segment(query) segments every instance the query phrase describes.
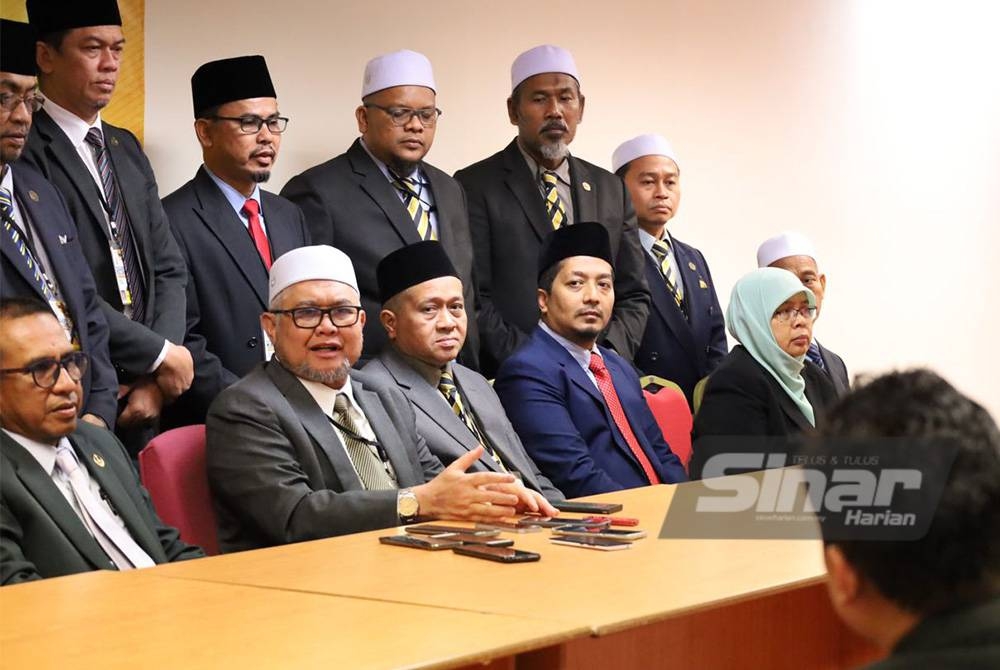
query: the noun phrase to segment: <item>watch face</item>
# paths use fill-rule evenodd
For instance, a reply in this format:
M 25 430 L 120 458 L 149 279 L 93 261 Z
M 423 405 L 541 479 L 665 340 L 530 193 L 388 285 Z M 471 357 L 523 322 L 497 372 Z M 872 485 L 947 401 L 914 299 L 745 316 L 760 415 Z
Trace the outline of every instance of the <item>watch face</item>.
M 412 517 L 417 515 L 419 508 L 419 503 L 414 494 L 408 492 L 401 495 L 398 501 L 398 511 L 400 516 L 405 517 Z

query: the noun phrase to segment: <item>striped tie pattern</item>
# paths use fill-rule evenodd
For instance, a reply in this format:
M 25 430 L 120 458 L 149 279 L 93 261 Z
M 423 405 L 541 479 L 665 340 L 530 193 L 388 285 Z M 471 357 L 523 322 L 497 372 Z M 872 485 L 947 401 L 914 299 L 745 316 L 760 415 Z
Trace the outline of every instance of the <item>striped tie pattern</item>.
M 78 344 L 74 324 L 64 304 L 58 297 L 50 280 L 30 247 L 14 222 L 13 217 L 12 196 L 8 190 L 0 188 L 0 216 L 3 228 L 25 266 L 29 274 L 34 279 L 35 285 L 52 308 L 72 343 Z
M 560 228 L 566 220 L 566 209 L 557 191 L 558 177 L 554 171 L 542 171 L 541 179 L 544 189 L 546 208 L 547 214 L 554 230 Z
M 818 344 L 815 341 L 811 342 L 806 354 L 807 358 L 825 372 L 827 371 L 826 366 L 821 354 Z
M 349 456 L 355 468 L 363 485 L 366 490 L 388 490 L 397 488 L 397 484 L 389 474 L 384 462 L 365 441 L 358 439 L 360 432 L 349 411 L 349 402 L 347 396 L 341 393 L 336 396 L 334 419 Z M 347 430 L 342 430 L 338 426 L 342 426 Z
M 422 241 L 436 240 L 437 237 L 430 223 L 429 211 L 424 207 L 420 198 L 420 190 L 416 181 L 411 177 L 401 177 L 393 173 L 393 184 L 403 196 L 406 209 L 416 225 L 418 234 Z
M 90 146 L 97 164 L 110 216 L 112 230 L 122 254 L 122 259 L 125 269 L 126 280 L 131 298 L 131 306 L 126 306 L 125 312 L 133 321 L 142 322 L 145 316 L 144 289 L 137 251 L 127 214 L 123 206 L 102 132 L 98 127 L 91 127 L 85 139 Z
M 438 389 L 449 403 L 455 413 L 471 432 L 479 444 L 483 445 L 486 451 L 497 465 L 500 471 L 506 472 L 507 468 L 485 438 L 471 414 L 465 410 L 458 388 L 450 371 L 443 370 L 439 382 Z
M 660 271 L 666 283 L 668 289 L 674 298 L 677 305 L 683 310 L 684 308 L 684 296 L 682 287 L 678 285 L 675 275 L 675 270 L 671 261 L 669 241 L 657 239 L 653 242 L 652 251 L 657 260 Z

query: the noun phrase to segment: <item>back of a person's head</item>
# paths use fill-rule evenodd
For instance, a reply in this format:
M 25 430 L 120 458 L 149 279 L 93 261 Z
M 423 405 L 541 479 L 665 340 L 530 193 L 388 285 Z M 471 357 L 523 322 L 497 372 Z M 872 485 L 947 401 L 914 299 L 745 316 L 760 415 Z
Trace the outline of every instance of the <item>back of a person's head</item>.
M 958 450 L 927 534 L 917 541 L 836 541 L 848 562 L 899 608 L 924 615 L 971 602 L 1000 592 L 1000 432 L 988 412 L 932 371 L 920 369 L 886 374 L 862 383 L 830 411 L 820 433 L 829 438 L 909 438 L 949 441 Z

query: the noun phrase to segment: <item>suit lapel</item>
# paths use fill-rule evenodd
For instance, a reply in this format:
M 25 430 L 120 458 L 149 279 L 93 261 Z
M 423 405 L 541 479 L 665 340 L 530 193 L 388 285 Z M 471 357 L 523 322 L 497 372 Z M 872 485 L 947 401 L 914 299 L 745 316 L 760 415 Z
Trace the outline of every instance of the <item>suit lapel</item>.
M 804 415 L 799 407 L 777 383 L 769 373 L 765 373 L 777 388 L 779 403 L 786 416 L 796 425 L 803 430 L 811 430 L 813 426 Z
M 590 396 L 607 412 L 603 396 L 584 371 L 577 360 L 558 342 L 538 327 L 535 332 L 539 340 L 543 342 L 551 357 L 559 363 L 565 370 L 571 382 Z
M 359 186 L 378 205 L 406 246 L 420 241 L 414 222 L 388 180 L 361 145 L 357 139 L 348 150 L 347 154 L 353 170 L 359 178 Z
M 423 474 L 415 471 L 406 451 L 405 446 L 401 444 L 397 435 L 397 429 L 386 412 L 377 394 L 365 388 L 355 377 L 352 384 L 354 395 L 357 402 L 376 436 L 376 440 L 383 448 L 385 454 L 389 459 L 394 469 L 398 484 L 409 481 L 423 481 Z
M 505 184 L 518 201 L 528 221 L 540 240 L 544 239 L 552 230 L 552 226 L 548 218 L 540 191 L 537 186 L 525 160 L 517 146 L 515 138 L 503 152 L 503 163 L 506 171 Z
M 438 239 L 452 258 L 457 258 L 461 256 L 454 247 L 455 242 L 452 238 L 453 222 L 450 214 L 462 206 L 450 202 L 446 202 L 444 198 L 447 190 L 442 185 L 443 176 L 435 171 L 428 169 L 427 164 L 421 163 L 421 170 L 428 181 L 435 206 L 434 211 L 436 219 Z
M 294 229 L 292 222 L 281 217 L 278 210 L 278 204 L 281 198 L 269 192 L 261 190 L 260 194 L 262 199 L 262 211 L 272 254 L 272 261 L 289 251 L 301 245 L 300 238 L 293 235 Z
M 570 156 L 568 157 L 572 186 L 574 213 L 574 222 L 598 221 L 597 193 L 594 189 L 596 183 L 592 178 L 590 171 L 581 161 Z
M 475 408 L 484 408 L 498 400 L 494 398 L 483 397 L 486 392 L 479 389 L 485 384 L 488 389 L 488 382 L 473 371 L 455 363 L 453 367 L 453 373 L 465 401 L 466 410 L 471 412 L 491 447 L 501 458 L 508 467 L 518 471 L 530 484 L 537 486 L 529 466 L 515 453 L 508 453 L 506 447 L 508 442 L 504 435 L 503 425 L 494 425 L 493 417 L 483 412 L 477 412 Z M 493 458 L 486 457 L 479 460 L 492 470 L 500 471 Z M 456 415 L 456 424 L 464 429 L 464 435 L 472 435 L 463 425 Z M 473 449 L 477 444 L 471 439 L 463 444 L 471 444 Z
M 697 349 L 691 327 L 675 300 L 668 292 L 664 279 L 652 258 L 643 249 L 644 263 L 647 282 L 649 284 L 652 304 L 657 313 L 687 352 L 689 356 L 697 358 Z
M 30 453 L 5 434 L 0 434 L 5 456 L 13 465 L 17 477 L 68 539 L 95 569 L 106 568 L 109 564 L 109 560 L 94 538 L 90 534 L 59 489 Z
M 268 281 L 267 272 L 247 230 L 224 195 L 202 166 L 194 178 L 194 188 L 199 207 L 195 209 L 195 213 L 205 226 L 220 242 L 254 292 L 263 308 L 267 307 L 266 289 Z M 268 225 L 269 233 L 272 226 Z
M 0 230 L 0 249 L 11 265 L 22 276 L 38 297 L 44 301 L 45 297 L 39 290 L 33 274 L 28 269 L 24 258 L 22 258 L 8 231 L 6 230 Z M 18 182 L 15 179 L 15 193 L 19 192 Z M 24 234 L 18 231 L 23 239 Z M 20 196 L 18 204 L 21 208 Z

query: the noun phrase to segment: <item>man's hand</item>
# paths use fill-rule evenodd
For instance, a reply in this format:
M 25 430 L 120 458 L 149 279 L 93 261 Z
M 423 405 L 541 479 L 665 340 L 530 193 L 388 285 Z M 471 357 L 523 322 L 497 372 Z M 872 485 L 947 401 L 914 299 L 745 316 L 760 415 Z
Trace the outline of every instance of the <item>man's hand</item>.
M 157 384 L 149 379 L 143 379 L 132 386 L 127 398 L 127 405 L 118 418 L 118 425 L 125 427 L 146 425 L 154 422 L 160 415 L 164 401 L 164 397 Z
M 530 513 L 548 517 L 555 517 L 559 515 L 559 511 L 554 507 L 538 492 L 524 486 L 522 482 L 516 480 L 513 484 L 487 485 L 487 489 L 505 492 L 518 496 L 518 502 L 516 506 L 516 512 L 520 514 Z
M 193 359 L 187 348 L 169 342 L 166 355 L 155 373 L 156 383 L 162 393 L 166 402 L 171 402 L 188 389 L 193 381 L 194 372 Z
M 465 472 L 485 453 L 483 447 L 479 446 L 456 460 L 441 473 L 428 483 L 411 488 L 420 503 L 420 516 L 429 516 L 443 519 L 486 522 L 516 515 L 517 506 L 526 503 L 516 488 L 523 489 L 511 474 L 488 472 L 469 473 Z
M 101 428 L 107 429 L 108 427 L 104 420 L 100 417 L 92 413 L 88 413 L 81 416 L 81 420 Z

